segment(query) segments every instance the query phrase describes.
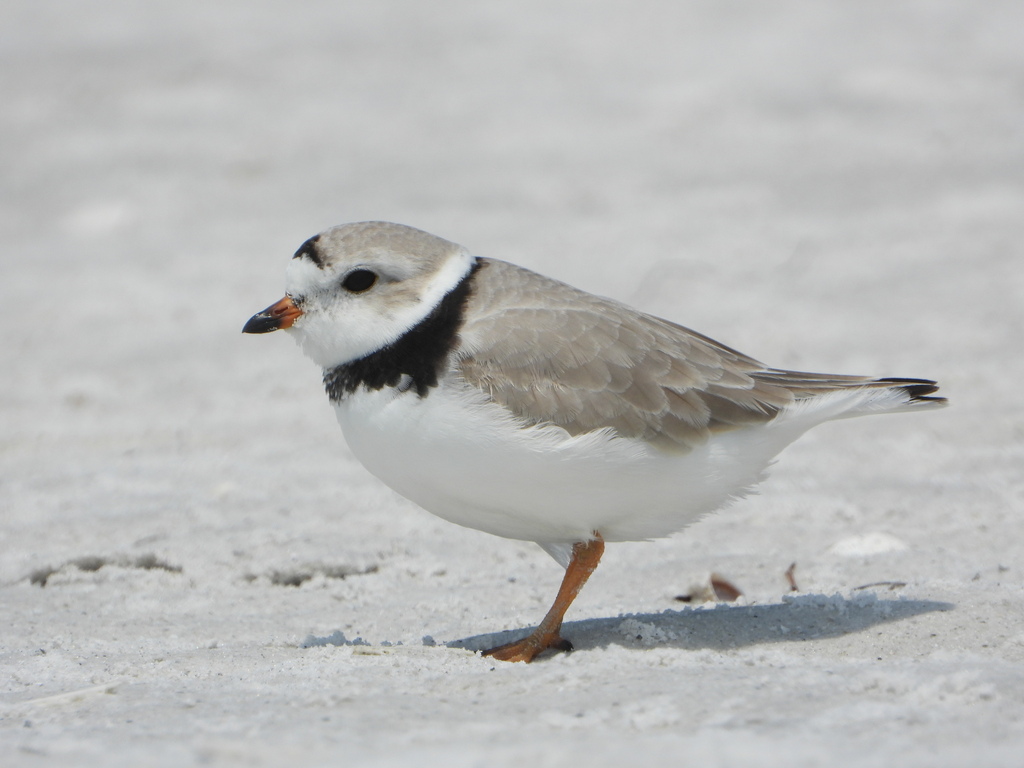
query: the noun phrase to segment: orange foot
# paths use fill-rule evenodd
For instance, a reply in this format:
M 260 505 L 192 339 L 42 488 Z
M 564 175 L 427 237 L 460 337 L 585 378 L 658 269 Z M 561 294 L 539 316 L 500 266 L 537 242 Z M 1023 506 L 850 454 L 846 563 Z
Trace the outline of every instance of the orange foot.
M 536 632 L 522 639 L 487 650 L 481 652 L 483 656 L 489 656 L 501 661 L 530 663 L 537 655 L 550 648 L 558 651 L 571 652 L 573 647 L 571 642 L 562 638 L 557 632 L 544 633 L 540 632 Z
M 595 531 L 593 540 L 574 543 L 571 557 L 554 603 L 538 627 L 526 638 L 482 652 L 484 656 L 489 656 L 502 661 L 529 663 L 538 655 L 549 648 L 567 652 L 573 649 L 572 644 L 559 635 L 565 612 L 600 561 L 604 548 L 604 539 Z

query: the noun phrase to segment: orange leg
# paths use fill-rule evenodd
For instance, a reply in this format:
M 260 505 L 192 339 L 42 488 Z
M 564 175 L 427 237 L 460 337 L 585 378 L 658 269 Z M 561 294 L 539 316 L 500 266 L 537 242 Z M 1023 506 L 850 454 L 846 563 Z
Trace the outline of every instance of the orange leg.
M 517 641 L 484 651 L 482 655 L 505 661 L 516 661 L 529 662 L 548 647 L 566 651 L 572 651 L 572 644 L 562 638 L 559 633 L 565 613 L 599 563 L 605 546 L 602 538 L 597 533 L 594 540 L 574 544 L 571 559 L 554 602 L 552 606 L 540 624 L 529 636 Z

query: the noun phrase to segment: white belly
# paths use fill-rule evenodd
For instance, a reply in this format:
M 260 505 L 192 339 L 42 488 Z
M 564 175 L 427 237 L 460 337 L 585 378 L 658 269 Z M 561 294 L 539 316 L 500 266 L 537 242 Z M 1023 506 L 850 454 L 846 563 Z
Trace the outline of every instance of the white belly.
M 334 406 L 349 447 L 369 471 L 405 497 L 445 520 L 501 536 L 547 544 L 563 544 L 588 539 L 597 531 L 607 541 L 641 540 L 668 535 L 696 521 L 703 515 L 748 492 L 761 478 L 772 457 L 811 425 L 778 420 L 756 430 L 741 430 L 720 434 L 701 447 L 684 454 L 667 453 L 638 440 L 618 438 L 606 430 L 573 437 L 559 427 L 523 427 L 501 407 L 461 385 L 446 382 L 421 399 L 414 391 L 401 393 L 391 387 L 376 391 L 360 390 Z

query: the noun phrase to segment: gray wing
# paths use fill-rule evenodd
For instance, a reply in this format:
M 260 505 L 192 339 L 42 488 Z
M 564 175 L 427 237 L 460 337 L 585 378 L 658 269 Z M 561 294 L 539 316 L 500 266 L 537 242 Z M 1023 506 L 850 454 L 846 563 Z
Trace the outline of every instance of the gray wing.
M 872 378 L 799 373 L 770 369 L 753 359 L 681 326 L 639 312 L 618 302 L 595 296 L 505 262 L 481 258 L 454 362 L 457 371 L 468 384 L 480 388 L 529 424 L 555 423 L 574 435 L 609 427 L 623 436 L 643 439 L 669 447 L 687 449 L 705 441 L 714 432 L 768 421 L 792 401 L 842 387 L 871 385 Z

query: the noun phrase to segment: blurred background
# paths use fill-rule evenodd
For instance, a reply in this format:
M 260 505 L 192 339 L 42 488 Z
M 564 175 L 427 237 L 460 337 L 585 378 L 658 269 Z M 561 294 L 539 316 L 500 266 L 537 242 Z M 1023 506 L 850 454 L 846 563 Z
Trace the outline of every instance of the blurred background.
M 76 551 L 85 532 L 101 532 L 111 548 L 192 535 L 205 524 L 246 537 L 286 505 L 323 514 L 365 480 L 345 451 L 313 367 L 284 336 L 242 337 L 242 322 L 281 295 L 283 270 L 294 248 L 315 232 L 347 220 L 384 219 L 411 224 L 464 244 L 477 254 L 510 260 L 688 325 L 779 367 L 940 378 L 957 406 L 942 421 L 922 419 L 903 429 L 865 425 L 863 454 L 872 456 L 880 441 L 916 440 L 948 456 L 946 478 L 1018 460 L 1023 423 L 1017 396 L 1024 317 L 1024 6 L 1017 2 L 571 2 L 276 2 L 6 0 L 0 10 L 0 290 L 4 311 L 0 505 L 19 546 L 0 568 L 9 580 Z M 398 520 L 420 520 L 420 513 L 405 507 Z M 312 517 L 309 536 L 329 518 Z
M 466 742 L 488 757 L 499 742 L 518 764 L 632 761 L 637 728 L 654 727 L 666 755 L 695 754 L 696 763 L 805 765 L 917 756 L 905 765 L 1019 763 L 1024 433 L 1024 2 L 749 0 L 520 0 L 516 3 L 313 0 L 2 0 L 0 16 L 0 661 L 4 706 L 52 694 L 56 703 L 2 711 L 0 735 L 28 755 L 121 755 L 123 765 L 209 763 L 222 741 L 230 761 L 311 764 L 303 750 L 352 742 L 422 763 L 422 745 L 454 745 L 445 765 L 468 765 Z M 537 547 L 455 527 L 423 513 L 372 479 L 347 452 L 315 369 L 285 334 L 242 336 L 245 320 L 282 296 L 285 264 L 304 239 L 331 225 L 362 219 L 397 220 L 685 324 L 780 368 L 938 378 L 954 407 L 928 415 L 865 419 L 816 429 L 785 453 L 763 493 L 666 541 L 614 546 L 568 616 L 586 653 L 492 674 L 488 701 L 478 658 L 421 647 L 424 634 L 442 641 L 530 625 L 544 612 L 561 574 Z M 755 607 L 700 615 L 734 617 L 720 632 L 680 618 L 694 632 L 641 647 L 614 617 L 636 612 L 652 623 L 709 570 L 725 574 Z M 352 649 L 295 647 L 338 630 L 376 642 L 405 642 L 406 656 L 351 656 Z M 828 595 L 824 609 L 789 607 L 784 572 L 793 561 L 802 592 Z M 903 584 L 861 606 L 859 585 Z M 891 602 L 926 612 L 913 619 L 889 613 Z M 651 707 L 646 725 L 619 701 Z M 766 748 L 761 736 L 811 751 Z

